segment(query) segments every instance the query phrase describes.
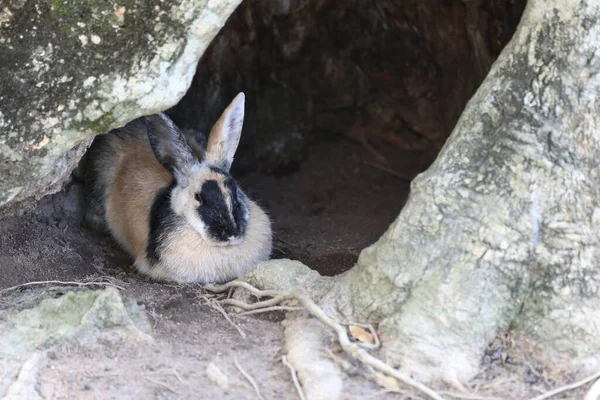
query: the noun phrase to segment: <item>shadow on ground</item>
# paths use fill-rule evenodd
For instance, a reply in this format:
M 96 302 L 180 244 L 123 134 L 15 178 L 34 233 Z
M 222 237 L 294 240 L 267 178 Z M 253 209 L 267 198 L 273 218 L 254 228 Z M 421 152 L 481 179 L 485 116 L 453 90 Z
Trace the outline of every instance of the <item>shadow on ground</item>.
M 281 363 L 283 340 L 282 313 L 272 313 L 261 316 L 231 317 L 248 336 L 245 340 L 218 312 L 202 303 L 196 287 L 153 282 L 141 276 L 131 268 L 131 260 L 108 238 L 81 228 L 79 224 L 79 183 L 72 183 L 64 192 L 45 198 L 17 214 L 0 219 L 0 289 L 33 281 L 78 281 L 103 280 L 124 288 L 123 294 L 143 307 L 151 318 L 153 343 L 131 342 L 117 335 L 105 335 L 93 343 L 74 342 L 51 348 L 45 352 L 47 362 L 41 373 L 38 387 L 40 396 L 58 399 L 114 398 L 116 392 L 122 398 L 190 398 L 255 399 L 254 391 L 233 364 L 236 359 L 259 384 L 266 399 L 288 399 L 296 396 L 289 372 Z M 292 175 L 280 178 L 254 173 L 239 177 L 244 188 L 268 210 L 274 223 L 275 241 L 274 257 L 299 259 L 324 274 L 331 275 L 347 270 L 354 264 L 361 249 L 373 242 L 382 234 L 398 213 L 408 190 L 408 183 L 386 172 L 363 164 L 367 154 L 360 146 L 344 141 L 313 145 L 306 162 Z M 47 296 L 43 289 L 27 287 L 5 292 L 0 296 L 0 319 L 16 309 L 13 299 L 21 295 Z M 345 387 L 347 399 L 361 398 L 380 392 L 375 385 L 357 377 L 348 377 Z M 224 389 L 208 377 L 206 370 L 211 361 L 229 378 L 228 388 Z

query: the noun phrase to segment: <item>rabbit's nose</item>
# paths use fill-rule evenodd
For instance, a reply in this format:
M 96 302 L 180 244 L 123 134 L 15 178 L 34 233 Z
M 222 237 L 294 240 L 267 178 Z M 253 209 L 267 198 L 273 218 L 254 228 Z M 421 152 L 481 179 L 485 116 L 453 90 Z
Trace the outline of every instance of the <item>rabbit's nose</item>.
M 231 236 L 230 236 L 227 241 L 227 245 L 229 245 L 231 246 L 240 244 L 243 240 L 241 237 Z

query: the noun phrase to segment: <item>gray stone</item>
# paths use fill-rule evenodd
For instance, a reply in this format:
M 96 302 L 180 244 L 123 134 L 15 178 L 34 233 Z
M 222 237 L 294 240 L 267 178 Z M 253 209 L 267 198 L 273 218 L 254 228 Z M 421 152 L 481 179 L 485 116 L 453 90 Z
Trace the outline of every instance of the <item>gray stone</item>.
M 159 2 L 124 0 L 118 3 L 83 0 L 70 1 L 21 0 L 10 2 L 0 8 L 0 131 L 0 207 L 32 196 L 39 197 L 59 190 L 96 134 L 118 127 L 135 118 L 171 107 L 184 95 L 193 78 L 198 60 L 240 0 L 167 0 Z
M 10 394 L 15 398 L 19 398 L 18 393 L 27 393 L 28 387 L 27 382 L 33 379 L 31 371 L 39 369 L 39 364 L 43 362 L 42 352 L 54 346 L 66 344 L 72 342 L 88 343 L 97 339 L 105 329 L 110 329 L 121 337 L 136 340 L 152 340 L 148 335 L 150 324 L 144 312 L 135 304 L 122 297 L 117 289 L 110 287 L 103 290 L 76 290 L 60 289 L 60 293 L 52 289 L 45 292 L 36 291 L 23 294 L 14 294 L 7 299 L 12 305 L 10 309 L 3 312 L 0 322 L 0 335 L 2 342 L 0 349 L 0 361 L 3 367 L 0 373 L 0 395 Z M 54 299 L 52 294 L 63 294 Z M 35 301 L 41 297 L 48 297 L 40 301 Z M 18 310 L 14 305 L 20 305 L 22 309 Z

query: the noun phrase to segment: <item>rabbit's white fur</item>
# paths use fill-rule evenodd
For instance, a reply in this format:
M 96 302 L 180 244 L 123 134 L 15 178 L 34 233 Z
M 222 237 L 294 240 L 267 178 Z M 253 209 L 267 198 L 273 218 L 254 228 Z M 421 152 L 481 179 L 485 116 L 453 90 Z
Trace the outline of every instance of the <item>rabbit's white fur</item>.
M 269 258 L 272 245 L 271 223 L 264 211 L 235 185 L 228 173 L 239 139 L 243 117 L 243 94 L 239 94 L 210 132 L 206 152 L 192 151 L 181 133 L 167 117 L 161 114 L 159 118 L 137 120 L 120 129 L 98 137 L 90 149 L 86 167 L 87 221 L 105 227 L 112 235 L 135 259 L 135 267 L 141 272 L 155 279 L 183 282 L 222 282 L 241 276 L 252 266 Z M 209 205 L 197 197 L 205 193 L 203 184 L 211 182 L 213 192 L 206 192 L 222 207 L 209 210 L 207 218 L 199 211 Z M 203 161 L 195 158 L 201 153 L 207 155 Z M 214 219 L 215 210 L 222 210 Z
M 162 280 L 173 280 L 179 282 L 220 282 L 234 279 L 245 274 L 251 266 L 268 259 L 270 252 L 271 231 L 269 219 L 259 206 L 250 200 L 250 221 L 243 243 L 233 246 L 211 246 L 204 243 L 199 243 L 197 233 L 189 226 L 179 227 L 173 238 L 161 252 L 163 257 L 159 266 L 149 266 L 145 258 L 138 258 L 134 265 L 140 271 L 154 278 Z M 199 246 L 204 246 L 203 250 L 199 250 Z

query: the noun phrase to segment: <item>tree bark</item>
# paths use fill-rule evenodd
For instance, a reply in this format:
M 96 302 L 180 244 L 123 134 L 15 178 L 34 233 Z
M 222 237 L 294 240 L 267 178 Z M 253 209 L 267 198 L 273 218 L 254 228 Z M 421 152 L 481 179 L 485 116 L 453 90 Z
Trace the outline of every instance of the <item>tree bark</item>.
M 574 364 L 597 365 L 600 361 L 600 302 L 598 295 L 600 252 L 600 170 L 599 91 L 600 1 L 568 0 L 530 0 L 514 37 L 497 60 L 481 87 L 470 101 L 434 164 L 412 182 L 410 199 L 395 222 L 378 242 L 363 251 L 355 268 L 332 280 L 321 302 L 328 310 L 336 309 L 349 317 L 377 322 L 387 361 L 398 364 L 406 372 L 412 372 L 422 380 L 467 381 L 477 373 L 484 350 L 500 329 L 528 337 L 558 355 L 568 355 Z
M 410 199 L 396 221 L 378 242 L 363 252 L 356 267 L 340 278 L 336 294 L 344 313 L 380 321 L 381 336 L 390 358 L 417 369 L 422 377 L 466 380 L 477 372 L 482 352 L 498 329 L 517 329 L 560 352 L 568 352 L 579 361 L 599 362 L 600 341 L 598 288 L 600 199 L 600 141 L 598 104 L 600 61 L 597 53 L 600 35 L 600 1 L 530 0 L 518 30 L 463 113 L 455 129 L 434 164 L 412 183 Z

